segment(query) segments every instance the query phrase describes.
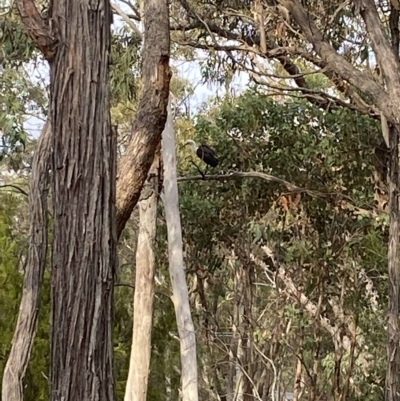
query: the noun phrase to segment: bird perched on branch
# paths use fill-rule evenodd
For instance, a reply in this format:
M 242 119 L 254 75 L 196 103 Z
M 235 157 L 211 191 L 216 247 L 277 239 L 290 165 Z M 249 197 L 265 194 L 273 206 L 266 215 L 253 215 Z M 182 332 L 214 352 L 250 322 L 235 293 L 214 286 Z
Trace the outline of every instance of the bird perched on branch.
M 217 167 L 219 161 L 214 150 L 208 146 L 203 144 L 199 146 L 197 146 L 195 142 L 192 140 L 187 140 L 184 146 L 189 145 L 190 145 L 194 153 L 208 165 L 212 167 Z

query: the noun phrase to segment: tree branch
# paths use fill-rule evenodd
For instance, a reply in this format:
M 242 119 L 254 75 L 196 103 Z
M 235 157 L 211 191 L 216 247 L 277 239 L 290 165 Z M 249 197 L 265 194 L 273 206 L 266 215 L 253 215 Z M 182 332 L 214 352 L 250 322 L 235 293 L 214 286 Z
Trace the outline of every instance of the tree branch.
M 22 194 L 27 197 L 29 197 L 29 195 L 28 193 L 18 186 L 11 184 L 6 184 L 4 185 L 0 185 L 0 189 L 3 188 L 7 188 L 7 187 L 15 189 L 18 192 Z
M 270 182 L 274 182 L 284 186 L 292 193 L 303 193 L 309 195 L 310 197 L 328 200 L 338 200 L 340 208 L 348 210 L 355 214 L 373 218 L 377 216 L 377 212 L 374 210 L 369 210 L 355 206 L 355 201 L 350 197 L 342 193 L 334 192 L 324 192 L 303 188 L 277 177 L 264 173 L 253 171 L 248 172 L 235 172 L 227 174 L 211 175 L 204 175 L 186 176 L 178 177 L 178 182 L 193 181 L 227 181 L 244 178 L 258 178 Z
M 395 96 L 400 97 L 400 88 L 399 84 L 400 76 L 398 70 L 398 63 L 389 40 L 384 30 L 376 8 L 374 0 L 360 0 L 361 2 L 360 13 L 365 22 L 368 34 L 370 38 L 379 66 L 382 70 L 388 92 L 393 94 Z
M 56 41 L 52 36 L 49 28 L 46 24 L 39 11 L 35 0 L 14 0 L 22 21 L 29 36 L 36 44 L 39 49 L 43 54 L 46 60 L 51 61 L 55 55 L 56 45 L 55 47 Z
M 274 182 L 282 185 L 286 187 L 289 191 L 299 193 L 305 193 L 315 198 L 328 198 L 339 197 L 347 200 L 353 202 L 351 198 L 346 195 L 339 193 L 326 193 L 313 190 L 306 189 L 298 186 L 280 178 L 267 174 L 259 172 L 253 171 L 248 172 L 235 172 L 227 174 L 210 175 L 200 176 L 202 175 L 179 177 L 177 182 L 193 181 L 197 181 L 201 180 L 208 181 L 214 180 L 219 181 L 224 181 L 233 180 L 241 178 L 260 178 L 269 182 Z
M 256 47 L 260 47 L 260 35 L 247 35 L 243 36 L 231 31 L 227 31 L 212 22 L 206 20 L 193 11 L 189 4 L 184 0 L 180 0 L 187 13 L 196 20 L 187 25 L 177 25 L 172 28 L 174 30 L 187 31 L 204 28 L 205 23 L 207 26 L 206 30 L 230 41 L 235 41 L 241 43 L 240 45 L 233 45 L 231 44 L 226 46 L 216 43 L 209 45 L 201 44 L 198 42 L 191 42 L 179 43 L 196 48 L 207 50 L 211 49 L 228 52 L 233 51 L 238 51 L 252 53 L 268 59 L 275 59 L 279 61 L 285 70 L 294 80 L 299 89 L 311 104 L 313 104 L 328 111 L 343 107 L 347 107 L 376 119 L 380 119 L 380 114 L 373 109 L 373 107 L 365 103 L 354 89 L 339 77 L 334 74 L 332 70 L 327 69 L 327 63 L 317 58 L 313 55 L 302 50 L 289 47 L 280 47 L 271 45 L 271 41 L 267 42 L 267 51 L 263 53 Z M 289 55 L 294 56 L 299 56 L 310 62 L 321 69 L 321 73 L 328 77 L 339 91 L 351 100 L 353 104 L 341 103 L 343 104 L 337 104 L 331 100 L 315 99 L 314 97 L 307 95 L 306 91 L 309 87 L 296 64 L 290 59 Z
M 171 75 L 169 64 L 170 45 L 169 14 L 167 0 L 145 0 L 144 5 L 144 30 L 143 65 L 142 69 L 143 83 L 142 97 L 139 102 L 137 116 L 132 132 L 132 137 L 125 154 L 120 161 L 118 174 L 117 189 L 117 232 L 119 237 L 139 198 L 141 190 L 153 160 L 156 148 L 160 141 L 167 117 L 167 108 L 169 93 L 169 86 Z
M 140 39 L 143 39 L 143 36 L 141 32 L 135 24 L 129 17 L 117 4 L 113 3 L 111 3 L 111 6 L 114 11 L 128 24 L 128 26 L 132 28 L 132 29 Z
M 324 61 L 328 69 L 336 73 L 344 79 L 361 90 L 372 98 L 377 106 L 385 115 L 391 121 L 396 122 L 398 118 L 398 109 L 390 100 L 383 87 L 373 80 L 370 75 L 357 69 L 336 52 L 330 44 L 324 40 L 323 34 L 319 31 L 316 25 L 304 8 L 297 0 L 280 0 L 280 3 L 289 10 L 298 25 L 314 48 Z

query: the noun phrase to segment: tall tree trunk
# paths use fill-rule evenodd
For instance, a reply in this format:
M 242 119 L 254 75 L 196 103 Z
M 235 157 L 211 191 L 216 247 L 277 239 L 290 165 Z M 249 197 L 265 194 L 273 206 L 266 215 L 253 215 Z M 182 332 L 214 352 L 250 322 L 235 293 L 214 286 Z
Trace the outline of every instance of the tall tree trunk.
M 47 199 L 49 180 L 49 170 L 51 151 L 51 128 L 48 121 L 44 127 L 34 156 L 30 184 L 29 202 L 30 208 L 30 236 L 29 247 L 24 279 L 23 291 L 18 319 L 15 331 L 11 351 L 4 372 L 2 384 L 2 401 L 23 401 L 23 380 L 27 368 L 37 326 L 37 322 L 40 304 L 40 289 L 43 279 L 46 261 L 47 245 L 48 241 L 47 232 L 48 217 L 47 219 Z
M 68 0 L 60 1 L 52 0 L 50 4 L 50 15 L 53 22 L 59 45 L 51 70 L 51 100 L 50 113 L 53 132 L 53 184 L 54 230 L 52 273 L 51 401 L 102 400 L 115 400 L 115 391 L 113 365 L 113 312 L 114 276 L 116 264 L 116 224 L 115 201 L 116 166 L 116 133 L 111 131 L 110 115 L 109 63 L 112 15 L 109 0 Z
M 128 377 L 124 401 L 146 401 L 151 351 L 151 336 L 153 316 L 154 278 L 156 264 L 154 247 L 156 242 L 157 216 L 157 210 L 161 178 L 160 173 L 160 146 L 148 174 L 148 178 L 142 190 L 141 197 L 138 204 L 139 214 L 139 231 L 136 258 L 135 289 L 132 344 Z
M 152 162 L 155 149 L 160 140 L 167 116 L 166 110 L 171 76 L 169 65 L 170 39 L 168 5 L 167 0 L 149 0 L 144 3 L 144 19 L 145 39 L 143 53 L 143 78 L 144 90 L 139 105 L 138 116 L 134 126 L 132 140 L 121 162 L 118 183 L 118 209 L 117 213 L 118 237 L 122 232 L 123 228 L 138 200 L 140 192 Z M 22 385 L 36 331 L 42 275 L 40 270 L 45 261 L 45 253 L 41 250 L 46 249 L 45 244 L 37 240 L 46 233 L 46 228 L 38 219 L 38 224 L 31 221 L 31 233 L 36 233 L 30 240 L 31 244 L 24 286 L 24 290 L 16 330 L 14 334 L 12 350 L 4 373 L 3 382 L 2 400 L 22 401 L 23 397 Z M 76 7 L 72 6 L 75 14 L 79 11 L 80 2 L 59 3 L 61 14 L 49 11 L 50 18 L 44 18 L 39 12 L 39 7 L 34 0 L 16 0 L 15 3 L 28 34 L 42 52 L 46 60 L 53 64 L 58 48 L 57 44 L 66 45 L 61 28 L 62 24 L 65 30 L 65 15 L 67 4 L 76 3 Z M 31 179 L 45 188 L 49 168 L 44 166 L 44 161 L 51 157 L 50 149 L 39 150 L 38 146 L 37 154 L 42 170 Z M 38 191 L 31 193 L 30 210 L 34 209 L 38 200 L 45 201 L 46 193 Z M 69 78 L 65 80 L 65 89 L 69 80 L 76 72 L 75 63 L 68 66 Z M 94 16 L 96 2 L 90 5 L 90 14 Z M 69 48 L 71 60 L 74 58 L 75 46 Z M 65 95 L 64 90 L 59 89 L 58 95 Z M 51 135 L 50 131 L 46 131 L 47 138 Z M 98 138 L 105 134 L 98 132 Z M 91 49 L 96 49 L 97 42 L 93 41 L 95 47 Z M 80 101 L 79 94 L 75 99 Z M 42 203 L 39 208 L 45 209 Z M 76 85 L 77 91 L 82 89 Z M 32 224 L 37 224 L 35 230 Z
M 389 131 L 390 157 L 389 180 L 389 198 L 390 220 L 389 238 L 388 261 L 389 286 L 388 299 L 388 313 L 387 334 L 388 338 L 387 349 L 387 363 L 386 382 L 385 401 L 399 401 L 399 395 L 398 391 L 399 387 L 399 323 L 398 317 L 399 311 L 399 266 L 398 257 L 399 235 L 399 218 L 400 214 L 399 205 L 399 196 L 400 192 L 399 183 L 399 134 L 398 127 L 390 126 Z
M 162 197 L 164 205 L 166 218 L 168 241 L 169 268 L 173 292 L 173 299 L 180 341 L 182 382 L 182 397 L 183 401 L 198 401 L 198 380 L 196 346 L 195 332 L 190 310 L 188 291 L 184 269 L 182 236 L 179 206 L 179 202 L 176 167 L 175 135 L 171 107 L 169 102 L 167 123 L 162 138 L 162 150 L 164 169 L 164 193 Z

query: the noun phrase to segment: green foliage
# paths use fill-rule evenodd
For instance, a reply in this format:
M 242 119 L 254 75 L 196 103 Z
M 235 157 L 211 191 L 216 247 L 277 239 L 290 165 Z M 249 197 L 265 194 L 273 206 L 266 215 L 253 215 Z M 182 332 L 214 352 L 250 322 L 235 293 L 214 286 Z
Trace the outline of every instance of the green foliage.
M 376 305 L 367 291 L 368 282 L 378 294 L 386 294 L 386 282 L 382 279 L 386 274 L 387 223 L 385 219 L 355 214 L 354 207 L 371 211 L 374 200 L 373 186 L 371 180 L 373 172 L 372 149 L 379 144 L 381 135 L 377 122 L 344 109 L 330 113 L 318 109 L 301 100 L 290 100 L 280 104 L 254 88 L 235 99 L 228 97 L 220 102 L 210 102 L 196 118 L 193 129 L 195 141 L 211 145 L 219 155 L 220 164 L 215 170 L 227 173 L 231 171 L 259 171 L 284 179 L 301 187 L 332 195 L 315 199 L 303 194 L 291 193 L 277 183 L 252 178 L 229 181 L 185 181 L 180 184 L 180 202 L 190 278 L 199 282 L 199 271 L 206 271 L 212 279 L 207 288 L 207 301 L 221 305 L 212 314 L 211 319 L 217 321 L 217 327 L 231 326 L 227 317 L 233 307 L 228 294 L 241 291 L 234 279 L 232 268 L 254 269 L 257 280 L 268 286 L 263 270 L 249 262 L 249 253 L 254 255 L 274 272 L 278 263 L 294 282 L 315 305 L 322 301 L 324 315 L 333 323 L 337 318 L 331 302 L 340 298 L 346 315 L 355 321 L 375 363 L 368 368 L 368 378 L 364 378 L 363 367 L 356 367 L 353 373 L 359 393 L 352 393 L 355 399 L 375 399 L 381 395 L 381 388 L 375 385 L 373 391 L 362 392 L 384 375 L 385 365 L 385 297 L 377 297 Z M 305 364 L 312 370 L 317 343 L 324 373 L 318 385 L 321 389 L 331 387 L 332 365 L 335 359 L 335 349 L 330 336 L 322 332 L 314 320 L 304 316 L 303 309 L 284 301 L 272 290 L 268 291 L 262 286 L 254 288 L 252 314 L 262 314 L 263 320 L 257 320 L 257 342 L 260 348 L 265 339 L 275 334 L 267 334 L 270 326 L 292 324 L 292 334 L 285 337 L 280 354 L 274 356 L 275 363 L 282 363 L 282 369 L 289 374 L 295 361 L 292 350 L 301 345 Z M 192 157 L 187 150 L 181 150 L 180 175 L 197 174 L 196 169 L 188 163 Z M 275 302 L 277 310 L 285 311 L 284 316 L 275 313 L 266 305 Z M 223 262 L 216 272 L 212 267 L 216 256 Z M 200 331 L 206 314 L 199 312 L 198 322 Z M 343 378 L 350 364 L 343 359 Z M 236 256 L 236 263 L 229 262 L 233 251 Z
M 119 103 L 131 102 L 136 100 L 138 86 L 140 55 L 140 40 L 136 35 L 129 31 L 124 27 L 113 32 L 112 41 L 112 50 L 111 57 L 112 61 L 110 73 L 110 80 L 113 96 L 113 105 L 117 105 Z
M 1 65 L 9 67 L 21 67 L 24 63 L 29 61 L 38 56 L 35 44 L 32 41 L 27 34 L 25 29 L 19 17 L 18 17 L 12 12 L 2 17 L 0 24 L 0 45 L 1 51 L 0 55 Z

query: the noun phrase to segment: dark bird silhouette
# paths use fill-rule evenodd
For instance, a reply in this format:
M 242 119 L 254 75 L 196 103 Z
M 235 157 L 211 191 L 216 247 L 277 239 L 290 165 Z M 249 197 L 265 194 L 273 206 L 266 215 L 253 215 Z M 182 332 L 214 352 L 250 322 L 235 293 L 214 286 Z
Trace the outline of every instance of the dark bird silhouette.
M 194 153 L 208 165 L 212 167 L 217 167 L 219 161 L 214 150 L 208 146 L 203 144 L 199 146 L 197 146 L 195 142 L 192 140 L 187 140 L 184 146 L 189 145 L 190 145 Z

